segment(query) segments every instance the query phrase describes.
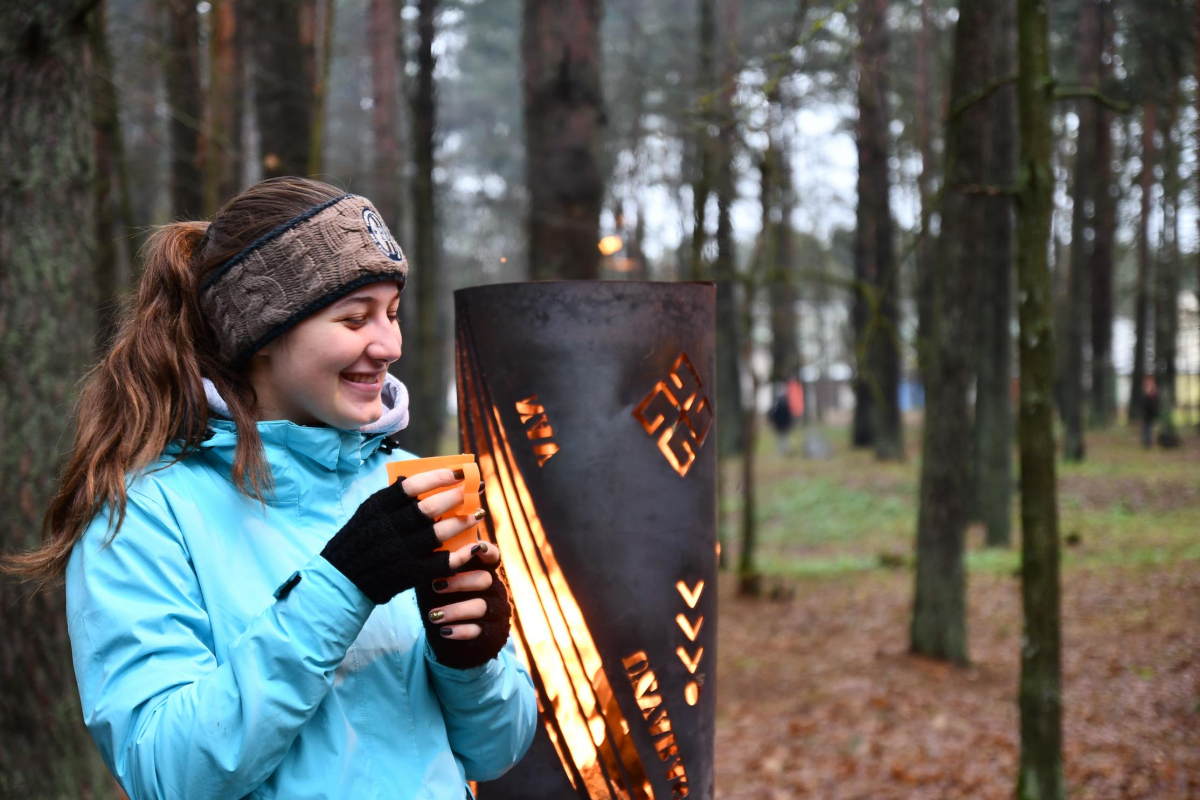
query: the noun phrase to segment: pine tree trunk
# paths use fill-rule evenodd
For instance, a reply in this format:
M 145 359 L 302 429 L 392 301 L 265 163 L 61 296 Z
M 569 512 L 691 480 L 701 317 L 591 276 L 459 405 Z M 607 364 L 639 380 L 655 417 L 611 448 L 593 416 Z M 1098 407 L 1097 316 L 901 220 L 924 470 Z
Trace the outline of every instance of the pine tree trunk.
M 327 99 L 331 71 L 335 25 L 336 0 L 325 0 L 319 34 L 320 55 L 318 60 L 313 99 L 313 117 L 308 166 L 310 175 L 320 175 L 323 169 L 324 135 L 326 125 Z M 400 46 L 403 40 L 403 35 L 400 24 L 394 24 L 395 40 L 391 46 L 398 55 L 403 52 Z M 401 8 L 393 1 L 393 15 L 398 16 Z M 403 69 L 404 59 L 399 58 L 400 69 Z M 394 234 L 400 234 L 399 230 L 393 229 Z M 400 151 L 405 151 L 402 145 Z
M 1091 246 L 1092 218 L 1096 194 L 1094 184 L 1096 155 L 1094 131 L 1097 123 L 1097 103 L 1088 97 L 1077 101 L 1076 108 L 1079 121 L 1072 191 L 1073 202 L 1068 301 L 1069 305 L 1063 395 L 1064 456 L 1067 461 L 1081 461 L 1085 458 L 1084 421 L 1084 347 L 1090 310 Z M 1099 88 L 1101 41 L 1096 0 L 1083 0 L 1081 12 L 1081 80 L 1085 86 Z
M 1181 443 L 1174 419 L 1176 388 L 1176 363 L 1178 327 L 1178 302 L 1180 262 L 1178 236 L 1178 219 L 1180 184 L 1178 174 L 1180 132 L 1177 127 L 1178 95 L 1178 75 L 1172 75 L 1163 128 L 1164 138 L 1163 224 L 1164 246 L 1157 260 L 1157 275 L 1155 283 L 1155 374 L 1159 394 L 1158 443 L 1167 448 L 1178 447 Z
M 719 125 L 715 157 L 718 210 L 716 238 L 717 252 L 713 273 L 717 283 L 716 314 L 716 330 L 718 445 L 722 458 L 744 453 L 749 444 L 745 439 L 739 360 L 741 335 L 735 290 L 738 279 L 731 216 L 732 205 L 736 197 L 733 162 L 733 146 L 737 123 L 732 104 L 736 77 L 735 46 L 741 0 L 723 0 L 721 89 L 718 95 L 717 114 Z
M 0 109 L 0 161 L 5 167 L 5 191 L 0 192 L 0 372 L 5 388 L 0 397 L 0 431 L 7 446 L 0 450 L 0 551 L 33 547 L 60 467 L 60 445 L 72 436 L 63 421 L 74 400 L 74 384 L 91 360 L 96 302 L 95 151 L 88 55 L 88 5 L 75 2 L 8 2 L 0 4 Z M 0 798 L 47 798 L 110 797 L 112 782 L 82 724 L 67 635 L 63 592 L 57 588 L 29 597 L 6 577 L 0 577 L 0 688 Z
M 705 280 L 707 273 L 703 259 L 704 246 L 707 240 L 707 203 L 712 190 L 714 150 L 710 126 L 715 124 L 712 111 L 719 88 L 715 73 L 714 56 L 716 35 L 715 0 L 699 0 L 698 7 L 699 16 L 698 103 L 694 140 L 696 172 L 692 185 L 692 200 L 693 220 L 690 257 L 690 281 Z
M 242 132 L 244 109 L 244 40 L 238 18 L 236 0 L 214 0 L 210 14 L 210 38 L 209 127 L 207 169 L 206 214 L 211 215 L 241 189 L 243 165 L 242 154 Z
M 1011 195 L 1003 193 L 984 197 L 984 225 L 979 298 L 979 350 L 975 418 L 975 458 L 973 474 L 977 517 L 985 524 L 987 546 L 1006 547 L 1011 543 L 1011 525 L 1014 419 L 1010 390 L 1013 343 L 1010 326 L 1013 290 L 1013 213 Z M 1006 188 L 1015 182 L 1015 87 L 1002 85 L 988 101 L 990 148 L 987 159 L 987 184 Z M 1013 73 L 1015 65 L 1015 0 L 997 0 L 989 38 L 991 44 L 991 81 Z
M 529 257 L 533 279 L 593 279 L 599 276 L 599 217 L 603 196 L 603 178 L 600 171 L 600 132 L 604 122 L 599 65 L 601 0 L 525 0 L 522 39 L 523 87 L 526 133 L 526 178 L 529 195 Z
M 311 48 L 306 49 L 301 39 L 301 4 L 293 0 L 256 0 L 247 4 L 253 20 L 252 33 L 254 68 L 254 100 L 261 147 L 261 159 L 264 177 L 307 174 L 312 132 L 313 80 L 306 70 L 311 61 Z M 287 70 L 278 65 L 291 65 Z
M 855 319 L 862 327 L 856 329 L 860 360 L 856 399 L 870 392 L 870 436 L 877 457 L 886 461 L 904 458 L 901 416 L 899 410 L 900 360 L 897 299 L 899 284 L 890 211 L 888 157 L 890 148 L 887 67 L 886 0 L 864 0 L 859 4 L 858 157 L 859 155 L 857 253 L 862 265 L 856 265 L 856 275 L 861 274 L 859 290 L 866 293 L 863 309 L 856 307 Z M 856 401 L 854 438 L 857 445 L 865 425 Z M 865 355 L 865 371 L 861 359 Z
M 387 225 L 393 230 L 397 230 L 401 211 L 400 176 L 401 161 L 398 134 L 400 100 L 396 46 L 398 21 L 393 0 L 370 0 L 367 36 L 367 49 L 370 54 L 373 103 L 371 116 L 373 140 L 372 200 Z M 421 98 L 421 103 L 428 103 L 429 108 L 421 110 L 431 115 L 428 125 L 422 125 L 421 133 L 433 131 L 432 75 L 429 77 L 429 99 Z M 425 88 L 424 74 L 420 73 L 419 84 L 421 90 Z
M 119 304 L 120 274 L 119 254 L 115 243 L 121 235 L 116 229 L 116 218 L 118 178 L 123 168 L 124 154 L 117 93 L 113 72 L 113 61 L 108 44 L 105 0 L 100 0 L 88 20 L 89 45 L 93 62 L 91 84 L 96 166 L 94 186 L 97 246 L 96 265 L 97 305 L 95 347 L 97 355 L 107 349 L 115 332 Z
M 418 32 L 417 73 L 411 108 L 415 176 L 412 184 L 413 244 L 409 257 L 411 267 L 410 282 L 414 296 L 415 327 L 409 326 L 410 344 L 401 363 L 409 384 L 412 416 L 422 422 L 403 431 L 399 440 L 410 451 L 423 455 L 437 452 L 446 417 L 445 400 L 448 380 L 444 346 L 446 325 L 442 308 L 444 278 L 442 274 L 434 170 L 434 144 L 436 123 L 434 39 L 438 0 L 419 0 L 416 23 Z
M 764 224 L 771 227 L 774 239 L 767 271 L 767 283 L 771 309 L 772 359 L 770 381 L 776 382 L 799 377 L 801 363 L 796 306 L 798 295 L 796 268 L 795 238 L 791 218 L 796 203 L 792 173 L 792 142 L 790 120 L 794 112 L 789 101 L 780 87 L 791 74 L 789 69 L 776 84 L 769 98 L 772 109 L 771 138 L 778 140 L 769 146 L 773 153 L 778 221 L 767 220 Z M 785 34 L 785 41 L 792 42 L 803 19 L 803 9 L 798 15 L 795 23 Z M 807 5 L 802 0 L 801 8 Z
M 197 218 L 205 214 L 202 127 L 203 110 L 200 77 L 199 24 L 196 3 L 191 0 L 166 0 L 168 38 L 165 69 L 167 100 L 170 110 L 169 132 L 170 152 L 170 182 L 171 214 L 177 218 Z
M 1016 198 L 1017 266 L 1020 376 L 1019 438 L 1022 539 L 1022 592 L 1024 624 L 1019 695 L 1021 745 L 1017 800 L 1062 800 L 1065 796 L 1063 768 L 1059 536 L 1053 413 L 1054 345 L 1047 252 L 1054 184 L 1050 163 L 1051 134 L 1048 119 L 1053 84 L 1050 74 L 1046 6 L 1043 0 L 1018 0 L 1018 98 L 1020 155 L 1017 173 L 1024 177 Z
M 991 4 L 986 0 L 960 0 L 956 32 L 945 149 L 946 178 L 940 205 L 942 224 L 932 274 L 933 309 L 926 393 L 926 420 L 923 433 L 911 650 L 916 653 L 961 664 L 968 662 L 966 621 L 964 549 L 970 496 L 972 421 L 968 395 L 974 375 L 978 289 L 984 227 L 984 195 L 964 189 L 984 183 L 988 140 L 988 105 L 967 100 L 989 83 L 990 63 L 989 49 Z
M 933 24 L 931 20 L 930 0 L 921 0 L 921 26 L 918 38 L 917 61 L 917 140 L 921 161 L 921 169 L 917 179 L 921 213 L 921 232 L 916 251 L 916 298 L 918 321 L 917 350 L 918 367 L 923 385 L 927 382 L 926 360 L 929 345 L 932 296 L 930 277 L 933 269 L 935 238 L 931 230 L 931 222 L 934 212 L 932 185 L 936 168 L 933 151 L 933 137 L 934 117 L 932 105 L 932 83 L 930 63 L 933 52 Z
M 1136 244 L 1137 248 L 1137 278 L 1135 302 L 1135 339 L 1128 411 L 1128 418 L 1131 424 L 1141 424 L 1143 400 L 1143 379 L 1146 374 L 1145 360 L 1149 331 L 1149 288 L 1150 270 L 1149 219 L 1151 212 L 1151 194 L 1154 186 L 1155 148 L 1154 140 L 1157 118 L 1157 102 L 1151 97 L 1144 102 L 1143 115 L 1141 194 L 1141 203 Z
M 1112 173 L 1113 145 L 1111 131 L 1113 113 L 1101 105 L 1097 110 L 1094 151 L 1095 213 L 1091 268 L 1091 302 L 1092 385 L 1089 423 L 1094 428 L 1108 428 L 1116 418 L 1116 379 L 1112 348 L 1114 317 L 1114 248 L 1116 233 L 1117 190 Z M 1099 20 L 1101 44 L 1100 54 L 1112 54 L 1114 50 L 1113 39 L 1115 26 L 1110 2 L 1099 3 Z M 1105 91 L 1111 79 L 1111 59 L 1106 65 L 1101 58 L 1099 69 L 1100 88 Z
M 1114 311 L 1114 286 L 1112 282 L 1117 223 L 1117 188 L 1112 179 L 1112 111 L 1101 106 L 1096 109 L 1096 144 L 1093 151 L 1096 158 L 1094 177 L 1096 192 L 1096 238 L 1092 243 L 1092 380 L 1090 424 L 1095 428 L 1108 428 L 1116 418 L 1117 391 L 1116 386 L 1116 370 L 1112 363 L 1112 315 Z M 1115 53 L 1112 38 L 1116 27 L 1110 2 L 1099 2 L 1100 49 L 1098 55 Z M 1106 64 L 1100 57 L 1099 74 L 1100 91 L 1108 88 L 1112 75 L 1112 60 Z

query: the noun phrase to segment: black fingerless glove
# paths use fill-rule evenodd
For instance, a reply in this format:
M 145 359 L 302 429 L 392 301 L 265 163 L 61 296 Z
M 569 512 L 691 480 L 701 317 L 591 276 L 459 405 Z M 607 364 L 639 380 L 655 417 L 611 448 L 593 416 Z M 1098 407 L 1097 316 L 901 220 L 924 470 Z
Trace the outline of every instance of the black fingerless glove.
M 435 550 L 440 545 L 433 528 L 433 521 L 419 509 L 416 498 L 408 496 L 402 488 L 403 478 L 388 487 L 378 491 L 364 501 L 350 519 L 327 543 L 321 555 L 350 580 L 374 603 L 383 604 L 399 593 L 419 585 L 428 586 L 432 580 L 449 574 L 449 552 Z
M 484 664 L 499 654 L 509 636 L 511 610 L 508 593 L 503 576 L 496 565 L 485 564 L 475 555 L 454 574 L 478 570 L 491 572 L 492 582 L 488 589 L 480 591 L 438 593 L 433 590 L 431 581 L 417 585 L 416 594 L 428 642 L 439 664 L 458 669 L 466 669 Z M 469 640 L 446 639 L 439 633 L 444 624 L 430 622 L 429 613 L 432 609 L 475 598 L 485 599 L 486 609 L 483 618 L 463 621 L 457 624 L 476 623 L 481 629 L 480 636 Z M 446 578 L 448 572 L 437 577 Z

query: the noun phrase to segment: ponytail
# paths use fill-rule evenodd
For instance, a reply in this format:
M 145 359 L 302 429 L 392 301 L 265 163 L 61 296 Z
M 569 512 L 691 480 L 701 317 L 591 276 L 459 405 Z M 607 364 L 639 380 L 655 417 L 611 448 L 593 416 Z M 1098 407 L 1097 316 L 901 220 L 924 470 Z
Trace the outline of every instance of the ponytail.
M 204 272 L 199 255 L 210 223 L 186 221 L 160 226 L 142 249 L 144 268 L 132 306 L 125 311 L 111 349 L 86 375 L 73 415 L 76 422 L 73 448 L 43 522 L 41 547 L 6 557 L 3 569 L 40 587 L 60 581 L 73 547 L 99 512 L 110 509 L 109 533 L 114 536 L 125 519 L 128 481 L 155 463 L 169 444 L 183 445 L 168 466 L 194 453 L 205 438 L 209 413 L 202 377 L 210 378 L 226 401 L 238 431 L 232 479 L 245 495 L 262 500 L 273 484 L 255 422 L 255 396 L 248 379 L 218 362 L 215 342 L 199 307 L 199 285 Z

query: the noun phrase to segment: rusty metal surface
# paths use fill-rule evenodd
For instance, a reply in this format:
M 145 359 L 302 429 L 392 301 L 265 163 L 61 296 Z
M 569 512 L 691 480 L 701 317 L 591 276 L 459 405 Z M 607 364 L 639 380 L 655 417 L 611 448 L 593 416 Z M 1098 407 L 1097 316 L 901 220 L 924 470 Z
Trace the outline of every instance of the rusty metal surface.
M 583 625 L 574 624 L 563 657 L 583 659 L 592 644 L 603 663 L 603 673 L 590 681 L 606 726 L 598 777 L 582 775 L 564 742 L 569 736 L 545 692 L 554 672 L 526 651 L 548 721 L 527 757 L 508 776 L 479 786 L 480 800 L 561 800 L 565 797 L 647 797 L 646 781 L 657 798 L 711 798 L 716 656 L 716 488 L 714 285 L 595 281 L 492 285 L 455 292 L 458 391 L 463 452 L 476 452 L 488 483 L 489 535 L 502 546 L 518 609 L 514 632 L 524 640 L 532 636 L 533 612 L 522 608 L 517 583 L 535 585 L 514 570 L 545 576 L 560 573 L 567 586 L 552 601 L 565 608 L 577 602 Z M 544 535 L 546 553 L 511 552 L 518 528 L 528 542 Z M 580 708 L 586 718 L 587 700 L 570 697 Z

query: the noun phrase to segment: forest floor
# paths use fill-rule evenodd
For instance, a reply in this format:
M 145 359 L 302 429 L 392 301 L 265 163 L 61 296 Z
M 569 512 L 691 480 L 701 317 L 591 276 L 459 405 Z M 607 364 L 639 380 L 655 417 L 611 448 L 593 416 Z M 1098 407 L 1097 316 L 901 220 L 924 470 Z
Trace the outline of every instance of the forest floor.
M 919 468 L 919 433 L 909 428 L 907 463 L 879 465 L 869 453 L 849 451 L 845 429 L 823 430 L 836 452 L 826 462 L 780 456 L 768 435 L 759 443 L 760 565 L 766 576 L 764 600 L 740 599 L 732 574 L 721 576 L 716 745 L 716 795 L 719 800 L 783 800 L 792 798 L 1009 800 L 1014 794 L 1019 748 L 1017 694 L 1022 623 L 1018 543 L 1007 549 L 985 550 L 981 526 L 968 531 L 968 627 L 970 667 L 959 668 L 908 654 L 908 636 L 913 586 L 912 560 Z M 1071 799 L 1200 798 L 1200 438 L 1192 426 L 1182 449 L 1143 451 L 1132 428 L 1089 434 L 1086 463 L 1059 466 L 1063 589 L 1065 777 Z M 732 535 L 739 529 L 736 500 L 725 523 Z

